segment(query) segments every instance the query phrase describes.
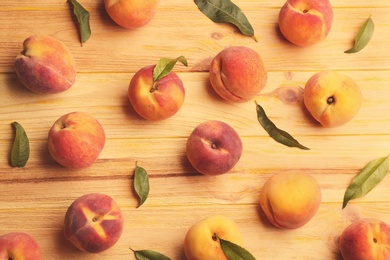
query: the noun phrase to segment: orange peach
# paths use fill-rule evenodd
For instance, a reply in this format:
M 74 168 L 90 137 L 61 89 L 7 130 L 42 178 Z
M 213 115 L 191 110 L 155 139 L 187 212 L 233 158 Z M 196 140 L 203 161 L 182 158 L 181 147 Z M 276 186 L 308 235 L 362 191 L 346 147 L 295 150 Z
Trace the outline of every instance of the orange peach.
M 40 248 L 38 244 L 34 238 L 27 234 L 22 232 L 13 232 L 0 236 L 0 260 L 42 260 L 42 253 Z
M 362 102 L 362 94 L 358 85 L 351 77 L 335 71 L 323 71 L 313 75 L 307 82 L 304 89 L 304 104 L 311 115 L 325 127 L 336 127 L 345 124 L 354 118 L 360 109 Z
M 49 94 L 62 92 L 68 89 L 74 84 L 76 76 L 75 63 L 73 56 L 67 47 L 60 41 L 54 37 L 43 35 L 33 35 L 26 39 L 23 44 L 23 51 L 16 57 L 14 65 L 15 71 L 19 79 L 25 87 L 36 93 L 47 93 Z
M 216 215 L 214 216 L 208 217 L 196 223 L 187 231 L 184 242 L 184 249 L 187 260 L 201 260 L 205 259 L 222 260 L 227 260 L 226 256 L 221 248 L 219 238 L 229 241 L 240 246 L 243 246 L 243 240 L 236 224 L 232 219 L 221 215 Z
M 223 122 L 215 120 L 210 120 L 202 123 L 195 128 L 187 140 L 186 148 L 186 152 L 188 159 L 193 167 L 199 172 L 206 175 L 216 175 L 225 173 L 231 170 L 239 160 L 241 156 L 243 148 L 241 139 L 237 132 L 229 125 Z
M 103 127 L 95 118 L 88 114 L 83 112 L 72 112 L 62 116 L 54 123 L 49 132 L 48 137 L 48 149 L 53 158 L 60 164 L 71 169 L 79 169 L 86 168 L 92 165 L 98 158 L 105 145 L 105 135 Z
M 270 222 L 276 227 L 292 229 L 301 227 L 311 220 L 319 208 L 321 201 L 321 188 L 315 178 L 310 175 L 302 173 L 281 173 L 271 176 L 264 184 L 260 196 L 260 205 Z
M 227 101 L 236 102 L 247 102 L 253 98 L 265 87 L 267 80 L 267 72 L 260 56 L 257 52 L 247 47 L 241 46 L 234 46 L 223 50 L 215 56 L 210 65 L 209 76 L 210 82 L 217 94 Z
M 333 18 L 333 10 L 329 0 L 287 0 L 279 12 L 278 24 L 281 31 L 285 38 L 292 43 L 299 46 L 309 46 L 320 42 L 325 39 L 331 30 Z
M 98 253 L 106 250 L 114 246 L 121 236 L 123 229 L 123 218 L 121 210 L 117 203 L 108 195 L 97 193 L 91 193 L 82 196 L 77 199 L 71 204 L 66 213 L 64 223 L 64 232 L 65 238 L 71 242 L 76 247 L 82 251 L 92 253 Z
M 365 218 L 352 223 L 346 228 L 345 228 L 340 237 L 339 242 L 339 246 L 344 260 L 383 260 L 390 259 L 390 225 L 380 220 L 369 218 Z
M 184 103 L 185 91 L 183 83 L 177 74 L 172 71 L 164 77 L 154 82 L 153 77 L 153 72 L 155 65 L 147 66 L 139 70 L 133 77 L 130 82 L 128 90 L 128 97 L 135 111 L 144 118 L 150 120 L 161 120 L 169 118 L 176 114 Z
M 159 0 L 104 0 L 105 9 L 113 21 L 124 28 L 133 29 L 141 27 L 149 23 L 154 16 Z

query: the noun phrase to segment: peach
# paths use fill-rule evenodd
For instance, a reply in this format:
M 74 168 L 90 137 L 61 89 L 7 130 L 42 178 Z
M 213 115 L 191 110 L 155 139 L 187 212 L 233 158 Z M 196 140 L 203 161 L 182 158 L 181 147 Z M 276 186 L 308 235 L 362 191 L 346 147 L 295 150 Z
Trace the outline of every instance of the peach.
M 153 76 L 153 72 L 155 65 L 147 66 L 139 70 L 133 77 L 130 82 L 128 90 L 128 97 L 135 111 L 142 117 L 149 120 L 164 120 L 176 114 L 183 105 L 185 97 L 185 91 L 183 83 L 177 74 L 172 71 L 164 77 L 154 82 Z
M 325 39 L 331 30 L 333 18 L 333 10 L 329 0 L 287 0 L 287 1 L 280 10 L 278 20 L 279 27 L 281 32 L 286 39 L 292 43 L 299 46 L 309 46 L 320 42 Z
M 40 248 L 38 244 L 35 239 L 26 233 L 20 232 L 13 232 L 0 236 L 0 260 L 42 260 L 42 253 Z
M 186 152 L 188 159 L 193 167 L 199 172 L 206 175 L 216 175 L 225 173 L 231 170 L 239 160 L 242 154 L 243 146 L 239 135 L 231 126 L 223 122 L 215 120 L 209 120 L 198 125 L 192 132 L 187 140 L 186 147 Z
M 103 127 L 95 118 L 88 114 L 83 112 L 73 112 L 64 115 L 57 119 L 51 128 L 48 135 L 48 149 L 53 158 L 60 164 L 71 169 L 82 169 L 91 166 L 98 158 L 105 145 L 105 135 Z
M 124 28 L 133 29 L 141 27 L 149 23 L 154 16 L 158 5 L 159 0 L 104 0 L 105 9 L 113 21 Z
M 390 225 L 378 219 L 365 218 L 354 222 L 344 229 L 339 240 L 339 246 L 344 260 L 383 260 L 390 259 Z
M 303 173 L 280 173 L 272 176 L 265 182 L 262 188 L 260 196 L 260 204 L 262 209 L 269 220 L 273 225 L 279 228 L 295 229 L 301 227 L 311 220 L 318 210 L 321 202 L 321 190 L 319 184 L 313 176 Z
M 221 248 L 219 238 L 227 240 L 240 246 L 243 246 L 243 240 L 236 224 L 232 219 L 221 215 L 214 215 L 206 218 L 196 223 L 187 231 L 184 242 L 184 249 L 187 260 L 199 260 L 203 259 L 224 260 L 228 260 Z
M 70 205 L 66 213 L 64 223 L 64 237 L 68 240 L 76 247 L 82 251 L 92 253 L 98 253 L 106 250 L 114 246 L 121 236 L 123 229 L 123 218 L 121 210 L 117 203 L 109 196 L 101 193 L 89 193 L 78 198 Z
M 54 37 L 43 35 L 33 35 L 26 39 L 23 44 L 23 51 L 15 58 L 14 69 L 19 79 L 25 87 L 36 93 L 47 94 L 59 93 L 68 89 L 74 84 L 76 76 L 75 63 L 73 56 L 67 47 L 60 41 Z
M 247 102 L 253 98 L 265 87 L 267 80 L 267 72 L 260 56 L 257 52 L 249 48 L 242 46 L 234 46 L 223 50 L 215 56 L 211 63 L 209 71 L 209 79 L 212 86 L 216 93 L 224 99 L 231 102 Z
M 348 76 L 335 71 L 323 71 L 313 75 L 307 82 L 304 89 L 304 104 L 311 115 L 325 127 L 336 127 L 345 124 L 354 118 L 360 109 L 362 102 L 362 94 L 358 85 L 352 78 Z

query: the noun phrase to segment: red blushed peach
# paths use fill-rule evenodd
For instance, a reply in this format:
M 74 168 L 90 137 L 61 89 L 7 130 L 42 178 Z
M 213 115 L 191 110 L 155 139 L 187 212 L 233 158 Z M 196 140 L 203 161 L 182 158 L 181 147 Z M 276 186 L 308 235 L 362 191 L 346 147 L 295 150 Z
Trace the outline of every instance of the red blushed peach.
M 138 28 L 143 26 L 150 22 L 153 17 L 154 17 L 157 7 L 159 0 L 104 0 L 105 8 L 111 19 L 119 25 L 125 28 L 132 29 Z
M 38 244 L 34 238 L 27 234 L 22 232 L 13 232 L 0 236 L 0 260 L 42 260 L 42 253 L 40 248 Z
M 73 56 L 67 47 L 60 41 L 50 36 L 40 35 L 34 35 L 26 39 L 23 44 L 23 51 L 16 57 L 14 65 L 15 71 L 20 81 L 30 90 L 37 93 L 50 94 L 62 92 L 68 89 L 74 84 L 76 76 L 75 63 Z
M 243 146 L 239 135 L 231 126 L 223 122 L 215 120 L 210 120 L 198 125 L 192 132 L 187 140 L 186 151 L 187 156 L 192 166 L 199 172 L 206 175 L 216 175 L 225 173 L 229 171 L 234 167 L 241 157 Z
M 331 5 L 328 0 L 287 0 L 287 1 L 280 10 L 278 21 L 280 30 L 286 39 L 292 43 L 299 46 L 309 46 L 318 43 L 326 38 L 330 31 L 333 19 L 333 10 Z
M 209 76 L 210 82 L 217 94 L 227 101 L 236 102 L 247 102 L 253 98 L 265 87 L 267 80 L 267 72 L 260 56 L 257 52 L 249 48 L 242 46 L 234 46 L 223 50 L 215 56 L 210 65 Z
M 310 175 L 302 173 L 282 173 L 271 176 L 265 183 L 261 191 L 260 198 L 260 205 L 270 222 L 276 227 L 292 229 L 301 227 L 311 220 L 318 210 L 321 202 L 321 189 L 317 181 Z
M 112 198 L 106 195 L 98 193 L 90 193 L 80 197 L 73 202 L 68 209 L 65 216 L 64 227 L 64 232 L 65 238 L 71 242 L 75 246 L 82 251 L 92 253 L 98 253 L 106 250 L 114 246 L 121 236 L 123 228 L 123 217 L 119 206 Z
M 147 66 L 139 70 L 133 77 L 130 82 L 128 90 L 128 97 L 135 111 L 144 118 L 150 120 L 162 120 L 171 117 L 177 113 L 184 103 L 185 94 L 185 90 L 182 82 L 178 75 L 173 71 L 161 79 L 154 82 L 153 77 L 153 72 L 155 65 Z
M 49 132 L 48 137 L 48 149 L 53 158 L 60 164 L 71 169 L 82 169 L 91 166 L 98 158 L 105 145 L 105 135 L 103 127 L 95 118 L 88 114 L 83 112 L 72 112 L 62 116 L 54 123 Z
M 304 103 L 307 109 L 314 118 L 324 127 L 336 127 L 345 124 L 354 118 L 360 109 L 362 102 L 362 94 L 358 85 L 352 78 L 348 76 L 335 71 L 323 71 L 313 75 L 307 82 L 304 89 Z
M 367 219 L 361 219 L 349 225 L 342 233 L 339 240 L 339 246 L 344 260 L 385 260 L 390 259 L 390 225 L 382 221 L 375 219 L 365 218 Z

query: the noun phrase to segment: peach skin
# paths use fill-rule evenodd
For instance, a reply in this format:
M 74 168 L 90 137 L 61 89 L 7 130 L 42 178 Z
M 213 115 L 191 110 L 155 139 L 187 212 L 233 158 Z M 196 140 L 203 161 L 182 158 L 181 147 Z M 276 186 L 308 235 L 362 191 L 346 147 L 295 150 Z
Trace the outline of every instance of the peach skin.
M 44 94 L 51 94 L 63 92 L 68 89 L 74 84 L 76 76 L 75 61 L 69 49 L 60 41 L 53 37 L 44 35 L 33 35 L 26 39 L 23 44 L 23 51 L 16 57 L 14 65 L 15 71 L 19 79 L 23 84 L 27 88 L 34 92 Z
M 73 112 L 64 115 L 57 119 L 51 128 L 48 135 L 48 149 L 53 158 L 60 164 L 70 169 L 82 169 L 91 166 L 98 158 L 105 145 L 105 133 L 103 128 L 99 121 L 87 113 L 81 112 Z
M 299 46 L 309 46 L 320 42 L 325 39 L 331 30 L 333 19 L 333 10 L 329 0 L 287 0 L 287 1 L 280 10 L 278 20 L 279 27 L 281 32 L 286 39 L 292 43 Z
M 64 223 L 64 232 L 65 238 L 71 242 L 76 247 L 82 251 L 92 253 L 98 253 L 106 250 L 114 246 L 121 236 L 123 229 L 123 218 L 121 210 L 117 203 L 109 196 L 99 193 L 89 193 L 78 198 L 70 205 L 66 213 Z
M 360 109 L 362 102 L 362 94 L 359 87 L 355 81 L 350 77 L 335 71 L 323 71 L 313 75 L 307 82 L 304 89 L 304 103 L 307 109 L 314 118 L 324 127 L 336 127 L 345 124 L 354 118 Z
M 243 240 L 239 232 L 238 227 L 232 219 L 221 215 L 214 215 L 206 218 L 194 224 L 187 232 L 184 242 L 184 249 L 187 260 L 203 260 L 207 259 L 218 260 L 227 260 L 227 258 L 220 246 L 220 242 L 217 237 L 224 239 L 241 246 L 243 245 Z
M 267 72 L 263 62 L 259 54 L 255 51 L 249 48 L 242 46 L 234 46 L 223 50 L 215 56 L 211 63 L 209 71 L 209 76 L 210 82 L 216 93 L 224 99 L 231 102 L 247 102 L 253 98 L 265 87 L 267 80 Z
M 155 121 L 158 120 L 163 120 L 173 116 L 177 113 L 183 104 L 185 97 L 185 91 L 183 83 L 177 74 L 172 71 L 164 77 L 154 83 L 153 76 L 153 72 L 155 65 L 147 66 L 139 70 L 133 77 L 130 82 L 128 89 L 128 98 L 134 109 L 139 115 L 146 119 Z
M 304 225 L 313 218 L 319 208 L 321 201 L 321 190 L 317 181 L 310 175 L 302 173 L 280 173 L 272 176 L 265 182 L 260 194 L 260 205 L 270 222 L 275 226 L 279 228 L 295 229 Z
M 243 145 L 240 137 L 236 131 L 229 125 L 221 121 L 213 120 L 208 120 L 198 125 L 192 132 L 187 140 L 186 149 L 187 157 L 193 167 L 199 172 L 206 175 L 216 175 L 225 173 L 231 170 L 239 160 L 242 154 Z
M 42 253 L 40 248 L 38 244 L 35 239 L 26 233 L 20 232 L 13 232 L 0 236 L 0 260 L 42 260 Z
M 378 219 L 366 218 L 355 221 L 342 231 L 339 241 L 339 247 L 344 260 L 386 260 L 390 259 L 390 225 Z
M 149 23 L 154 16 L 158 5 L 159 0 L 104 0 L 105 9 L 113 21 L 124 28 L 133 29 L 141 27 Z

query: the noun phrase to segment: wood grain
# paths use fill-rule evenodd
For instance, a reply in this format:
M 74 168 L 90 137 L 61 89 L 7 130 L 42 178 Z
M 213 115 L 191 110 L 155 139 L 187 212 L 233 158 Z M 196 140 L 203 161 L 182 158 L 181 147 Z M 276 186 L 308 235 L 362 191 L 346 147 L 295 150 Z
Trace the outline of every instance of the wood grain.
M 360 1 L 347 0 L 331 1 L 335 15 L 332 30 L 326 40 L 312 47 L 302 48 L 293 46 L 284 40 L 277 28 L 277 15 L 284 0 L 270 1 L 239 0 L 235 2 L 244 12 L 253 26 L 258 40 L 243 36 L 231 25 L 213 23 L 199 11 L 193 1 L 161 0 L 155 17 L 148 26 L 135 30 L 126 30 L 113 23 L 104 10 L 103 1 L 80 1 L 91 13 L 92 37 L 81 47 L 74 19 L 69 5 L 66 1 L 22 0 L 17 1 L 3 0 L 0 7 L 0 235 L 14 231 L 24 231 L 36 238 L 42 249 L 45 259 L 134 259 L 130 248 L 156 250 L 174 259 L 184 260 L 183 241 L 186 232 L 192 224 L 209 215 L 224 214 L 236 221 L 245 239 L 245 247 L 259 259 L 341 259 L 338 249 L 337 237 L 348 224 L 359 218 L 371 217 L 390 222 L 390 176 L 386 177 L 374 190 L 364 197 L 351 202 L 345 209 L 341 210 L 343 194 L 350 181 L 370 160 L 388 155 L 390 150 L 390 92 L 388 88 L 390 84 L 390 22 L 390 2 L 386 0 Z M 261 54 L 269 72 L 267 86 L 254 100 L 263 106 L 268 115 L 278 127 L 287 131 L 311 150 L 307 151 L 285 147 L 272 140 L 261 127 L 256 118 L 255 103 L 235 104 L 224 102 L 212 90 L 208 80 L 208 69 L 211 59 L 224 47 L 242 45 L 252 48 Z M 97 255 L 81 253 L 65 240 L 62 233 L 64 215 L 71 202 L 78 197 L 89 192 L 101 192 L 112 196 L 122 208 L 125 219 L 124 233 L 119 241 L 112 249 Z M 68 46 L 76 59 L 77 77 L 75 85 L 66 92 L 55 95 L 37 95 L 24 88 L 14 73 L 13 60 L 22 49 L 22 41 L 32 34 L 47 34 L 58 38 Z M 270 225 L 260 207 L 258 201 L 263 183 L 273 174 L 288 171 L 311 173 L 320 182 L 323 198 L 321 206 L 315 217 L 304 227 L 294 230 L 279 230 Z M 183 81 L 186 89 L 186 100 L 181 110 L 172 118 L 159 122 L 149 122 L 138 117 L 127 100 L 127 87 L 134 73 L 143 66 L 155 64 L 160 57 L 176 57 L 183 54 L 189 61 L 189 67 L 178 65 L 175 69 Z M 362 107 L 357 116 L 346 125 L 331 129 L 322 128 L 312 119 L 304 107 L 301 94 L 306 81 L 315 72 L 327 69 L 337 70 L 354 78 L 362 89 L 364 98 Z M 89 112 L 101 122 L 106 132 L 107 142 L 98 162 L 88 169 L 73 171 L 60 166 L 52 159 L 47 150 L 47 133 L 57 117 L 72 111 Z M 242 158 L 230 173 L 219 176 L 201 176 L 191 167 L 185 155 L 185 142 L 194 127 L 209 119 L 223 120 L 234 127 L 242 138 L 244 147 Z M 9 159 L 13 136 L 12 121 L 17 121 L 23 125 L 30 139 L 31 154 L 26 168 L 10 168 Z M 132 187 L 132 179 L 136 162 L 147 170 L 150 177 L 151 191 L 146 203 L 141 208 L 136 208 L 138 202 Z M 361 52 L 349 55 L 342 53 L 351 47 L 358 28 L 371 15 L 375 23 L 375 34 L 368 46 Z

